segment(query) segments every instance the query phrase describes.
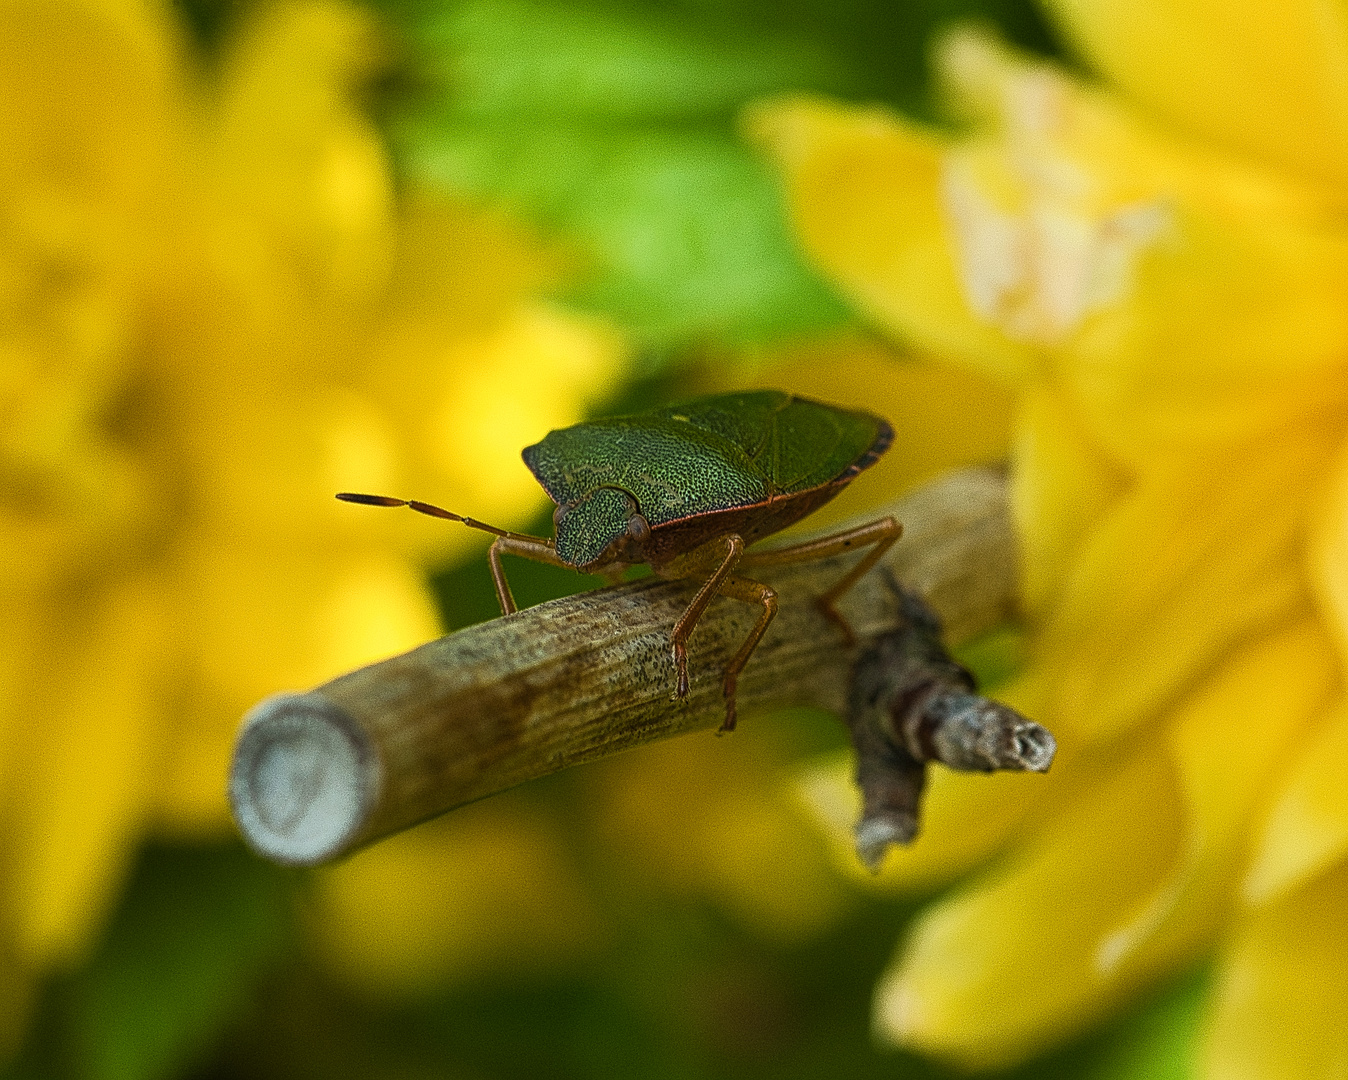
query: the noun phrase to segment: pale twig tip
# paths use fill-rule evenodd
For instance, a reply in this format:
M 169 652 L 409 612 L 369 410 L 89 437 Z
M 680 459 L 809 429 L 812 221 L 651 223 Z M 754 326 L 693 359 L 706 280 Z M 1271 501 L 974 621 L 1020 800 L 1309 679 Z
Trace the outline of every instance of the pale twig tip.
M 914 814 L 891 811 L 863 818 L 856 826 L 854 832 L 856 855 L 873 872 L 878 872 L 890 847 L 896 845 L 903 846 L 909 844 L 917 834 L 917 820 Z

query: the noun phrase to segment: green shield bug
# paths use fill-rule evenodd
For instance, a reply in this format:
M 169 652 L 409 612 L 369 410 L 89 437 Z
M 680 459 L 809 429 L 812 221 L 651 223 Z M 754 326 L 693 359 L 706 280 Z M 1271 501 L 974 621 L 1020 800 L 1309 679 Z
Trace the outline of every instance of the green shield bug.
M 694 628 L 713 597 L 721 594 L 762 608 L 756 623 L 724 671 L 725 731 L 734 729 L 736 680 L 777 611 L 775 590 L 739 573 L 752 567 L 824 558 L 867 546 L 870 550 L 817 600 L 825 612 L 851 637 L 833 603 L 897 541 L 902 528 L 892 517 L 787 547 L 746 553 L 746 547 L 795 523 L 830 500 L 888 449 L 894 432 L 886 421 L 869 413 L 842 409 L 778 391 L 760 390 L 710 396 L 648 412 L 591 421 L 555 431 L 521 453 L 526 464 L 555 503 L 553 540 L 505 531 L 420 501 L 341 492 L 339 500 L 382 506 L 403 506 L 495 534 L 488 561 L 503 613 L 517 610 L 499 557 L 509 554 L 601 575 L 616 583 L 627 567 L 645 563 L 664 579 L 701 581 L 701 587 L 670 633 L 679 700 L 688 695 L 687 645 Z

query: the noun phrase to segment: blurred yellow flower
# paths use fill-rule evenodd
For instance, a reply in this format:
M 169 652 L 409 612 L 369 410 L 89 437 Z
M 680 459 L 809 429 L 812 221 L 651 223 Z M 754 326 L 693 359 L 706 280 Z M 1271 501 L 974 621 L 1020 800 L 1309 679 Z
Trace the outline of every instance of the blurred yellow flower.
M 475 978 L 554 971 L 614 944 L 623 921 L 673 901 L 710 906 L 748 935 L 774 945 L 800 945 L 834 929 L 853 907 L 793 790 L 794 750 L 773 717 L 749 717 L 731 740 L 698 735 L 650 745 L 586 767 L 573 812 L 571 844 L 589 852 L 587 881 L 562 857 L 558 822 L 541 822 L 519 811 L 529 789 L 499 796 L 399 835 L 318 874 L 310 927 L 319 958 L 348 985 L 370 998 L 407 998 Z M 956 465 L 995 461 L 1005 456 L 1011 421 L 1011 393 L 977 372 L 924 364 L 873 338 L 851 333 L 736 351 L 708 370 L 699 392 L 768 385 L 822 399 L 874 409 L 894 422 L 901 450 L 882 460 L 807 526 L 858 514 Z M 594 868 L 603 870 L 603 894 L 593 888 Z
M 0 582 L 0 866 L 0 1050 L 18 1033 L 34 977 L 78 958 L 116 894 L 131 854 L 145 831 L 194 836 L 227 828 L 224 781 L 231 738 L 243 711 L 266 693 L 305 686 L 433 636 L 438 626 L 422 568 L 469 538 L 397 516 L 356 511 L 331 499 L 342 488 L 402 491 L 516 521 L 539 497 L 517 454 L 526 437 L 572 421 L 616 380 L 621 348 L 614 335 L 529 299 L 558 269 L 553 255 L 496 215 L 394 191 L 386 152 L 353 93 L 380 61 L 380 37 L 366 15 L 336 0 L 284 0 L 257 7 L 208 74 L 175 31 L 171 7 L 138 0 L 3 0 L 0 4 Z M 521 870 L 510 867 L 500 888 L 518 889 Z
M 1309 4 L 1149 5 L 1121 0 L 1058 0 L 1051 4 L 1071 39 L 1116 85 L 1098 88 L 1013 54 L 975 30 L 944 39 L 938 69 L 969 126 L 959 135 L 925 130 L 885 112 L 794 98 L 757 107 L 748 123 L 787 175 L 798 229 L 810 253 L 876 322 L 919 347 L 1005 381 L 1018 392 L 1012 497 L 1023 545 L 1023 608 L 1032 634 L 1031 663 L 1005 696 L 1056 732 L 1061 754 L 1048 781 L 937 775 L 929 792 L 925 836 L 889 862 L 879 883 L 905 890 L 950 880 L 1000 851 L 1003 857 L 926 909 L 878 990 L 875 1022 L 882 1037 L 975 1067 L 999 1066 L 1040 1051 L 1103 1016 L 1140 989 L 1217 946 L 1217 969 L 1198 1056 L 1203 1078 L 1309 1078 L 1340 1074 L 1348 1048 L 1348 716 L 1348 210 L 1348 20 Z M 811 776 L 808 797 L 841 829 L 850 812 L 841 774 Z

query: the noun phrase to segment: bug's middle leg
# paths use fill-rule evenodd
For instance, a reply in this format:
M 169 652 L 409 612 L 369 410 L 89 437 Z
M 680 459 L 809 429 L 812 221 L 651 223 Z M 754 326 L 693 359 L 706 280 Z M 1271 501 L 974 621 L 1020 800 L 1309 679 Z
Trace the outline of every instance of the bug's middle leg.
M 719 732 L 734 731 L 736 724 L 736 703 L 735 699 L 738 677 L 777 612 L 777 593 L 771 587 L 759 582 L 731 575 L 721 586 L 721 594 L 749 603 L 762 605 L 763 610 L 754 626 L 740 648 L 728 663 L 724 672 L 723 695 L 726 702 L 726 716 Z
M 744 566 L 763 566 L 808 561 L 840 555 L 869 545 L 870 551 L 818 598 L 818 603 L 824 614 L 842 630 L 850 645 L 856 639 L 850 627 L 834 607 L 836 600 L 877 563 L 902 533 L 902 526 L 891 516 L 858 527 L 786 547 L 747 554 L 742 562 Z
M 687 669 L 687 643 L 698 621 L 713 597 L 719 592 L 724 581 L 728 578 L 743 555 L 745 545 L 741 537 L 733 534 L 724 538 L 725 554 L 721 562 L 708 578 L 672 630 L 671 641 L 677 676 L 676 695 L 681 701 L 689 695 L 689 683 Z

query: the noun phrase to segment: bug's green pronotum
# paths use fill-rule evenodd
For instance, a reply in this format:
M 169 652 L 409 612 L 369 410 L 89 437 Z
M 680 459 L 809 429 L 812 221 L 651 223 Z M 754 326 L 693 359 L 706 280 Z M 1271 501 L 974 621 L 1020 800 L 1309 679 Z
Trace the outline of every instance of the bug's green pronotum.
M 338 499 L 380 506 L 403 506 L 495 534 L 488 561 L 503 613 L 517 610 L 499 557 L 505 553 L 620 580 L 626 567 L 647 563 L 662 578 L 703 582 L 671 633 L 679 699 L 688 695 L 687 643 L 711 598 L 721 594 L 762 607 L 759 619 L 724 671 L 725 730 L 734 730 L 736 680 L 775 614 L 777 601 L 774 589 L 737 572 L 754 567 L 824 558 L 865 546 L 871 550 L 818 599 L 822 609 L 850 636 L 833 603 L 897 541 L 902 528 L 892 517 L 787 547 L 746 553 L 748 546 L 793 524 L 829 501 L 889 448 L 893 432 L 887 421 L 868 413 L 834 407 L 778 391 L 758 390 L 706 397 L 644 413 L 597 420 L 554 431 L 522 452 L 524 461 L 555 503 L 555 540 L 505 531 L 420 501 L 342 492 Z

